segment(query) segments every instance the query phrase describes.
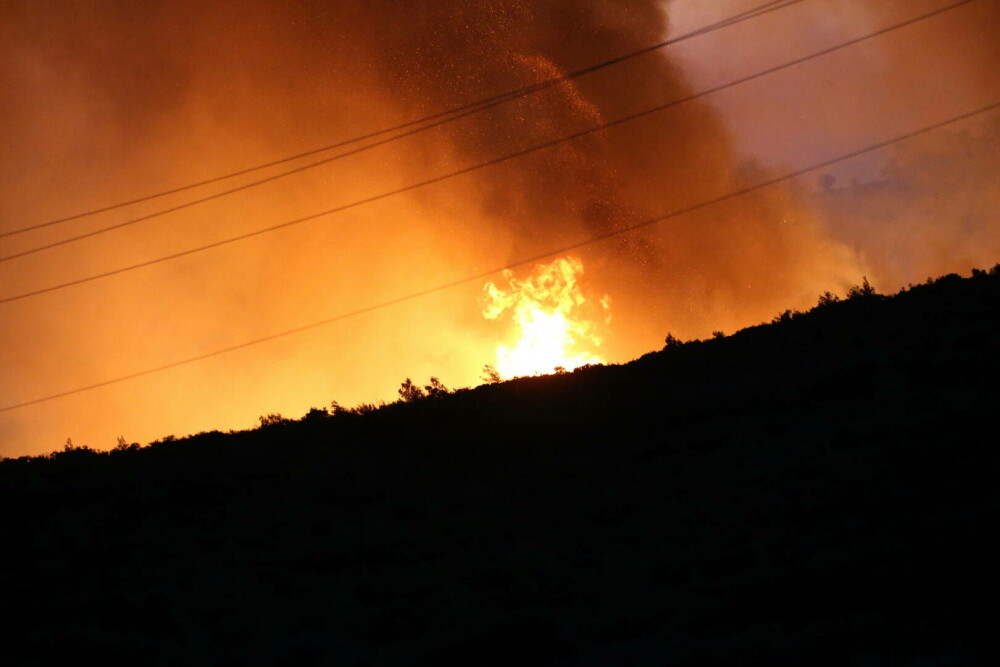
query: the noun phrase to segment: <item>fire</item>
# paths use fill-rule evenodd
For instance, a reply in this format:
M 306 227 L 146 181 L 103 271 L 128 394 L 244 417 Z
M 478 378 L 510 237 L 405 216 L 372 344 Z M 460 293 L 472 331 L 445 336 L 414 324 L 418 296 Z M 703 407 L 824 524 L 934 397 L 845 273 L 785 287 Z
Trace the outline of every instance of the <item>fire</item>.
M 520 376 L 550 373 L 561 369 L 571 370 L 590 363 L 603 363 L 602 359 L 591 351 L 601 344 L 595 323 L 586 319 L 586 313 L 594 307 L 583 294 L 577 278 L 584 272 L 582 262 L 574 258 L 562 258 L 537 268 L 533 275 L 523 280 L 516 279 L 512 271 L 504 271 L 506 289 L 487 282 L 484 288 L 489 301 L 482 314 L 486 319 L 496 320 L 509 311 L 520 338 L 513 347 L 499 345 L 496 350 L 496 368 L 501 377 L 507 379 Z M 606 316 L 609 308 L 608 296 L 604 296 L 598 303 Z

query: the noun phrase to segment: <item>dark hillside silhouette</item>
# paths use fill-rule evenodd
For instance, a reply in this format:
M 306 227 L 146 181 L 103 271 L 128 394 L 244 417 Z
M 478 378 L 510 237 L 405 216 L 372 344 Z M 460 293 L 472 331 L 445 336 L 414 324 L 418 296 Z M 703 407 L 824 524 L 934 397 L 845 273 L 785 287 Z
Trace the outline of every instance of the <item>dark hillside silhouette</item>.
M 407 378 L 395 404 L 311 410 L 301 421 L 266 414 L 257 430 L 165 439 L 144 448 L 124 441 L 108 453 L 69 444 L 54 455 L 0 462 L 3 560 L 0 572 L 7 664 L 30 665 L 95 658 L 106 664 L 574 665 L 997 665 L 993 606 L 1000 552 L 992 535 L 1000 507 L 996 417 L 1000 363 L 1000 271 L 1000 267 L 965 278 L 949 275 L 886 298 L 865 281 L 842 299 L 825 293 L 810 313 L 784 312 L 769 324 L 687 343 L 668 334 L 665 348 L 630 363 L 450 391 L 433 378 L 425 387 Z

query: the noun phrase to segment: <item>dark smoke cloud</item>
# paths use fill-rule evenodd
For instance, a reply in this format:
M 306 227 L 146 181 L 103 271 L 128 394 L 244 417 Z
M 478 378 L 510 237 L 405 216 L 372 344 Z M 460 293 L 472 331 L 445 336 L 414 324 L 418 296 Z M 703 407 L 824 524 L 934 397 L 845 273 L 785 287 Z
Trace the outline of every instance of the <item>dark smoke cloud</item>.
M 743 183 L 727 131 L 707 105 L 699 101 L 478 174 L 475 180 L 480 219 L 471 224 L 493 223 L 509 240 L 509 257 L 515 258 L 616 229 L 735 190 Z M 857 268 L 835 244 L 821 237 L 809 215 L 777 190 L 606 243 L 598 250 L 599 279 L 621 308 L 637 310 L 629 318 L 634 326 L 673 327 L 687 334 L 704 333 L 712 317 L 744 322 L 801 295 L 803 283 L 841 281 Z M 388 13 L 378 25 L 383 57 L 377 61 L 386 87 L 400 91 L 400 103 L 421 112 L 467 102 L 470 89 L 491 95 L 568 72 L 663 40 L 669 29 L 665 4 L 653 1 L 624 3 L 592 2 L 535 3 L 534 2 L 428 3 L 410 14 Z M 453 126 L 447 136 L 459 163 L 505 153 L 684 97 L 692 91 L 678 64 L 658 52 Z

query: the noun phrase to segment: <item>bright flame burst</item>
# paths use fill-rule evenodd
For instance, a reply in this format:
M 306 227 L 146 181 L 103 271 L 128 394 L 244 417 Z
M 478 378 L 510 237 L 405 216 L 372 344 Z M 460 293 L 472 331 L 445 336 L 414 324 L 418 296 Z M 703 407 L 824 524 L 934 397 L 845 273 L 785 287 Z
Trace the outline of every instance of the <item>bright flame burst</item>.
M 496 370 L 504 378 L 550 373 L 560 369 L 571 370 L 590 363 L 603 363 L 602 358 L 581 349 L 599 346 L 601 342 L 594 323 L 586 319 L 584 315 L 588 302 L 581 290 L 577 279 L 584 271 L 580 260 L 573 258 L 562 258 L 537 268 L 533 275 L 524 280 L 516 280 L 511 270 L 504 271 L 507 289 L 499 288 L 491 282 L 484 286 L 489 301 L 482 314 L 486 319 L 495 320 L 507 311 L 511 312 L 513 321 L 519 333 L 519 339 L 514 347 L 498 346 L 496 352 Z M 606 317 L 609 306 L 608 297 L 604 296 L 599 302 Z

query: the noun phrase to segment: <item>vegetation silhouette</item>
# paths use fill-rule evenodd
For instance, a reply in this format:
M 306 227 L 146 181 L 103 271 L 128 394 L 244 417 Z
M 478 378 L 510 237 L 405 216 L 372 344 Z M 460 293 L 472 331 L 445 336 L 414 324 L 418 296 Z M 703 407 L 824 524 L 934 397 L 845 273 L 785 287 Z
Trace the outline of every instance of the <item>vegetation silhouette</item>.
M 1000 553 L 991 534 L 1000 504 L 995 417 L 1000 350 L 1000 265 L 967 278 L 950 275 L 883 297 L 865 279 L 842 299 L 826 292 L 809 313 L 783 312 L 772 322 L 704 340 L 677 340 L 632 362 L 450 390 L 434 378 L 422 386 L 406 378 L 394 403 L 311 409 L 301 420 L 266 414 L 254 430 L 166 438 L 142 447 L 121 437 L 110 452 L 67 443 L 59 452 L 0 461 L 2 566 L 0 584 L 6 609 L 4 655 L 8 664 L 38 665 L 93 656 L 113 663 L 186 664 L 641 664 L 702 665 L 998 664 L 991 605 Z
M 481 378 L 484 383 L 491 384 L 496 384 L 503 381 L 502 377 L 494 366 L 490 364 L 486 364 L 483 369 Z

